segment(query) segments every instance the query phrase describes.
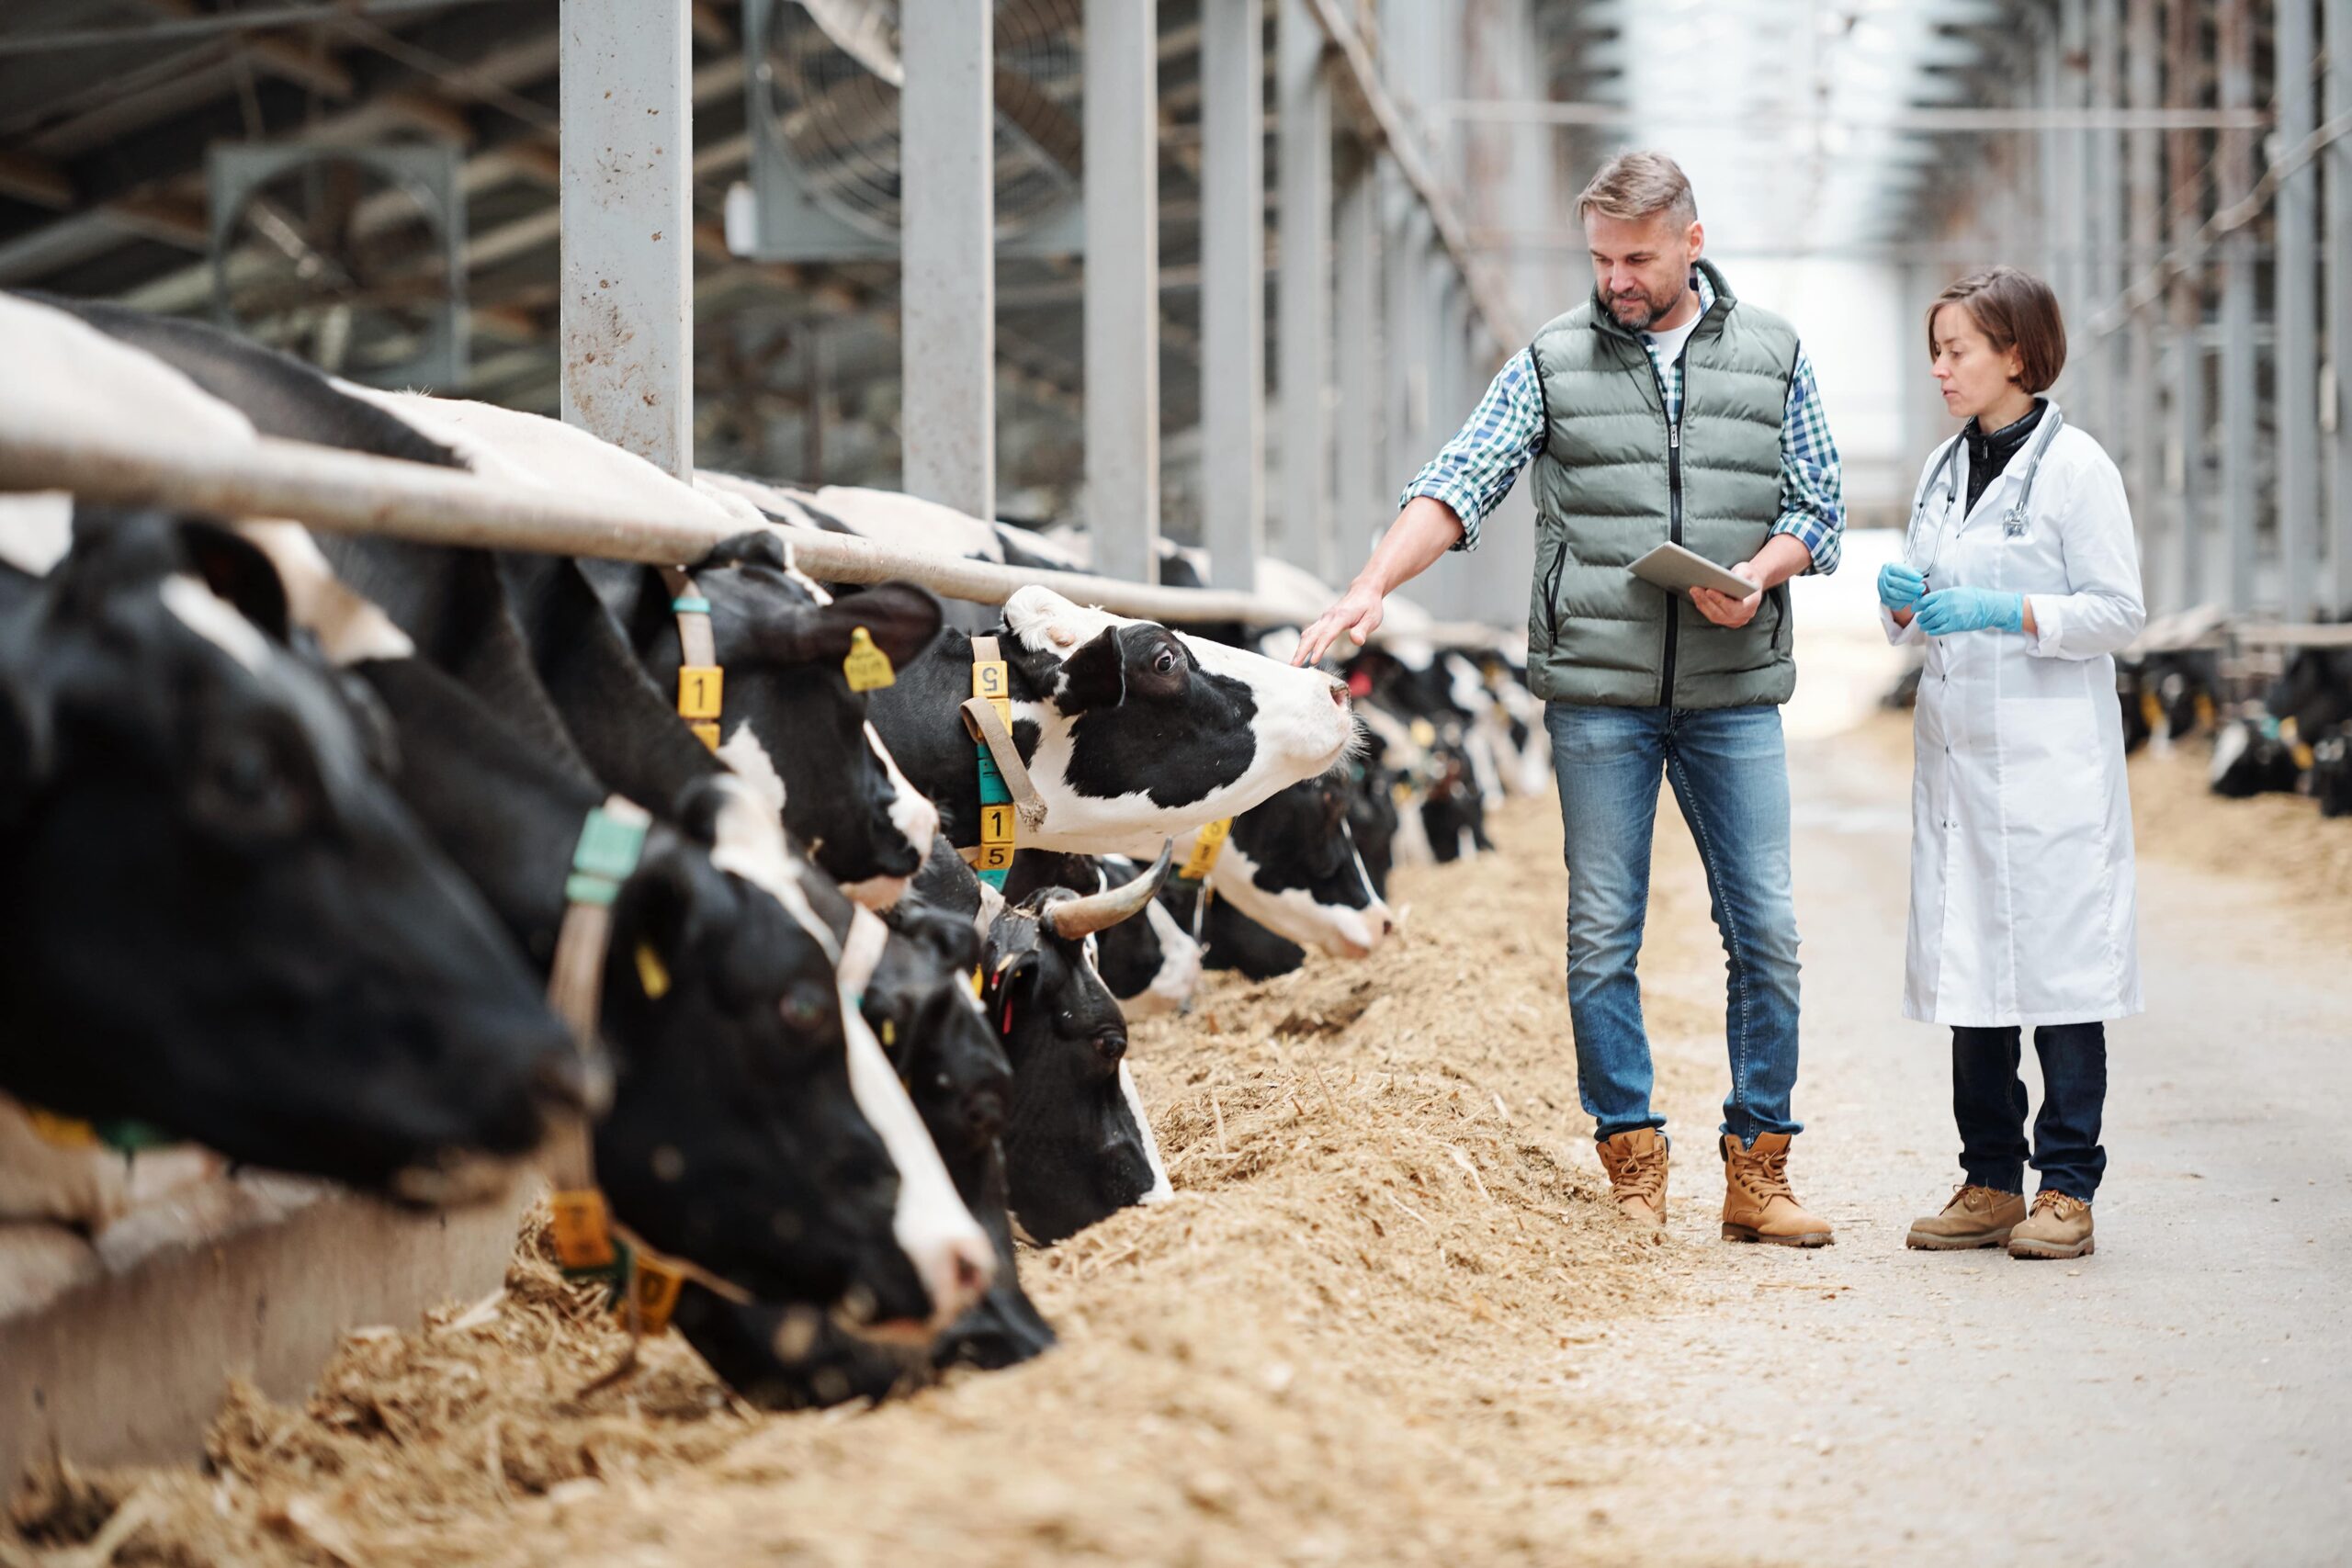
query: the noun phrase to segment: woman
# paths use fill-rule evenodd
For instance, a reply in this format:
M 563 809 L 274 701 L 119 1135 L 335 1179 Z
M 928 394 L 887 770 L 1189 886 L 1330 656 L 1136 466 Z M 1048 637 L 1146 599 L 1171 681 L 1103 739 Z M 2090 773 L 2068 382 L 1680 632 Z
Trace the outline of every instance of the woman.
M 2132 840 L 2113 654 L 2134 639 L 2145 620 L 2132 527 L 2119 471 L 2098 444 L 2042 396 L 2064 363 L 2064 333 L 2056 299 L 2042 281 L 2002 266 L 1953 283 L 1928 312 L 1929 349 L 1947 408 L 1964 428 L 1929 457 L 1917 497 L 1903 560 L 1880 573 L 1883 620 L 1892 641 L 1927 645 L 1916 715 L 1912 888 L 1904 1014 L 1952 1027 L 1954 1110 L 1962 1142 L 1962 1182 L 1942 1212 L 1914 1223 L 1907 1245 L 1934 1250 L 2007 1246 L 2013 1258 L 2076 1258 L 2093 1252 L 2091 1205 L 2106 1159 L 2098 1140 L 2107 1078 L 2103 1021 L 2139 1012 Z M 2023 1195 L 2027 1094 L 2018 1075 L 2021 1029 L 2032 1026 L 2046 1088 L 2030 1156 L 2041 1182 L 2029 1214 Z

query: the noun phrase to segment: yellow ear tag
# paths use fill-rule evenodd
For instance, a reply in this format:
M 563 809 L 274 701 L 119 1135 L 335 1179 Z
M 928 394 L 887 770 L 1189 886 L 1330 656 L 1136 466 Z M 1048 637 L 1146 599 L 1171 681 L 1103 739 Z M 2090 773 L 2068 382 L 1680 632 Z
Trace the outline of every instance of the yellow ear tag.
M 895 1021 L 885 1018 L 882 1023 L 879 1034 L 880 1042 L 886 1049 L 895 1047 Z
M 1409 734 L 1415 744 L 1425 749 L 1433 745 L 1437 738 L 1437 732 L 1432 723 L 1426 718 L 1416 717 L 1410 724 Z
M 646 1335 L 659 1335 L 667 1330 L 684 1281 L 684 1274 L 666 1261 L 640 1252 L 636 1256 L 629 1288 L 639 1314 L 639 1328 Z
M 842 663 L 849 688 L 855 694 L 893 685 L 895 682 L 895 671 L 889 657 L 874 643 L 866 626 L 854 627 L 850 649 Z
M 551 1194 L 551 1236 L 560 1261 L 567 1268 L 579 1269 L 608 1267 L 615 1259 L 605 1205 L 600 1190 L 594 1188 L 560 1190 Z
M 1392 801 L 1399 807 L 1408 807 L 1412 803 L 1413 794 L 1410 784 L 1400 780 L 1391 785 Z
M 638 974 L 643 992 L 649 999 L 658 1000 L 666 995 L 672 985 L 670 975 L 650 944 L 639 943 L 635 950 L 634 955 Z
M 99 1140 L 95 1127 L 86 1121 L 65 1117 L 34 1107 L 25 1107 L 24 1111 L 36 1134 L 46 1144 L 62 1148 L 88 1148 L 99 1146 Z
M 984 975 L 982 967 L 977 965 L 971 974 L 970 980 L 971 991 L 976 1000 L 982 998 L 984 991 Z

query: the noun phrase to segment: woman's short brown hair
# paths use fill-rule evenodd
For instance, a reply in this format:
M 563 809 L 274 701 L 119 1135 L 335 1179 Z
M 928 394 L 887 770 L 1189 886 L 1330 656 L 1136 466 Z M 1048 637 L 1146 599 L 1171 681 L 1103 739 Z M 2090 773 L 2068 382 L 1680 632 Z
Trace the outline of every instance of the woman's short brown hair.
M 1946 304 L 1960 303 L 1997 352 L 2018 351 L 2021 367 L 2018 383 L 2028 394 L 2040 394 L 2056 382 L 2066 358 L 2066 336 L 2056 295 L 2041 278 L 2005 265 L 1968 276 L 1948 286 L 1931 305 L 1927 317 L 1927 339 L 1931 358 L 1935 353 L 1937 314 Z

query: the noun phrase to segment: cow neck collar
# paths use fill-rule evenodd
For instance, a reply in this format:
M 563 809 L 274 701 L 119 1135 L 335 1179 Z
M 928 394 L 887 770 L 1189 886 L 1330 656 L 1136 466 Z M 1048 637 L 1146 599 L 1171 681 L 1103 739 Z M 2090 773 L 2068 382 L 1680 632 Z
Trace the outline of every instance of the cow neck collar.
M 590 1386 L 600 1387 L 627 1375 L 636 1365 L 636 1337 L 665 1332 L 684 1283 L 691 1280 L 738 1305 L 751 1304 L 750 1293 L 684 1259 L 662 1255 L 614 1219 L 594 1177 L 593 1132 L 583 1120 L 551 1136 L 551 1239 L 567 1279 L 604 1280 L 611 1287 L 607 1305 L 624 1319 L 632 1341 L 621 1363 Z M 653 819 L 643 808 L 616 794 L 586 813 L 564 887 L 566 906 L 549 976 L 548 1003 L 571 1031 L 577 1047 L 585 1053 L 596 1033 L 612 932 L 612 908 L 621 888 L 638 869 Z M 669 990 L 670 979 L 650 950 L 639 950 L 638 970 L 650 999 L 657 1000 Z
M 723 671 L 717 658 L 710 604 L 688 571 L 683 568 L 665 567 L 659 570 L 675 617 L 682 655 L 676 694 L 676 709 L 690 729 L 715 754 L 721 742 L 720 716 L 723 704 Z
M 1000 639 L 994 636 L 973 637 L 972 694 L 958 707 L 965 728 L 975 742 L 981 837 L 977 847 L 956 846 L 972 863 L 982 881 L 1001 890 L 1011 867 L 1018 836 L 1015 825 L 1032 834 L 1042 829 L 1046 808 L 1010 733 L 1011 702 L 1010 668 L 1001 654 Z

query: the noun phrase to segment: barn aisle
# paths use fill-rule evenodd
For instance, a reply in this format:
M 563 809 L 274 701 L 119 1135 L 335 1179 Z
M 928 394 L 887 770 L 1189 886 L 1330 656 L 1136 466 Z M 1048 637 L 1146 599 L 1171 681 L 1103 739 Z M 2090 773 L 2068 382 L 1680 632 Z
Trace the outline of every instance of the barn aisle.
M 2352 942 L 2352 909 L 2180 862 L 2234 806 L 2199 796 L 2178 761 L 2135 766 L 2134 791 L 2165 805 L 2160 825 L 2142 810 L 2143 953 L 2151 1012 L 2110 1031 L 2109 1168 L 2098 1209 L 2099 1252 L 2077 1263 L 2019 1264 L 1996 1252 L 1923 1255 L 1902 1247 L 1909 1219 L 1939 1205 L 1956 1179 L 1944 1036 L 1897 1018 L 1906 890 L 1907 729 L 1881 719 L 1855 735 L 1797 746 L 1792 774 L 1815 798 L 1799 812 L 1796 860 L 1806 975 L 1798 1189 L 1840 1228 L 1834 1249 L 1800 1257 L 1714 1242 L 1713 1163 L 1702 1152 L 1679 1167 L 1672 1243 L 1706 1283 L 1696 1297 L 1655 1317 L 1613 1322 L 1585 1365 L 1584 1390 L 1625 1424 L 1600 1453 L 1589 1517 L 1599 1539 L 1642 1562 L 2138 1562 L 2245 1560 L 2251 1531 L 2275 1562 L 2335 1561 L 2352 1527 L 2352 1381 L 2334 1344 L 2352 1272 L 2343 1249 L 2352 1166 L 2335 1114 L 2352 1087 L 2340 978 Z M 1713 1124 L 1721 1070 L 1716 1040 L 1683 1040 L 1674 1054 L 1705 1071 L 1667 1107 L 1685 1134 Z

